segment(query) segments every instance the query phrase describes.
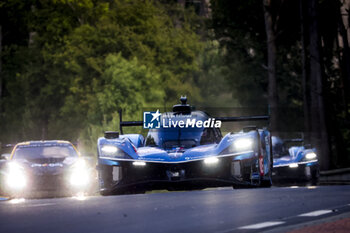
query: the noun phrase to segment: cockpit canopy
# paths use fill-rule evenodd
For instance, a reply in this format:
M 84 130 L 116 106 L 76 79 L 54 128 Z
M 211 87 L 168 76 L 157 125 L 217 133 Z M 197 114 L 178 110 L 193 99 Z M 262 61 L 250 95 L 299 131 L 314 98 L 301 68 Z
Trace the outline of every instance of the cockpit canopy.
M 162 148 L 166 149 L 181 148 L 185 149 L 195 147 L 200 145 L 211 144 L 219 142 L 222 138 L 221 133 L 219 128 L 209 127 L 197 127 L 195 122 L 200 121 L 204 122 L 210 119 L 208 115 L 200 111 L 184 112 L 173 112 L 163 113 L 160 118 L 161 121 L 160 128 L 154 129 L 150 129 L 146 138 L 146 146 L 153 146 Z

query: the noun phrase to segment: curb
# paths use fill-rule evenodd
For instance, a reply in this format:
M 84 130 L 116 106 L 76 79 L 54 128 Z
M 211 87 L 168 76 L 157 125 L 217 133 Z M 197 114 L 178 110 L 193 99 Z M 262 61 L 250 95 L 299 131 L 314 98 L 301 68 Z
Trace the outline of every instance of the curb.
M 265 233 L 274 233 L 287 232 L 295 230 L 300 230 L 306 227 L 314 226 L 325 223 L 329 223 L 335 221 L 343 219 L 348 218 L 350 217 L 350 212 L 346 213 L 340 214 L 339 215 L 333 216 L 326 218 L 324 218 L 308 222 L 281 227 L 278 227 L 270 230 L 264 231 L 262 232 Z

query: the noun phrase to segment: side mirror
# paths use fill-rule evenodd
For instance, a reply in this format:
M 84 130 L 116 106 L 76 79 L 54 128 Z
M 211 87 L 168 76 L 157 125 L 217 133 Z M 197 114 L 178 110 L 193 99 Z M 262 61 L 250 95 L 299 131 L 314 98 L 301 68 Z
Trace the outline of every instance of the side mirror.
M 3 160 L 9 160 L 11 156 L 11 154 L 9 153 L 3 153 L 5 154 L 1 154 L 0 159 Z

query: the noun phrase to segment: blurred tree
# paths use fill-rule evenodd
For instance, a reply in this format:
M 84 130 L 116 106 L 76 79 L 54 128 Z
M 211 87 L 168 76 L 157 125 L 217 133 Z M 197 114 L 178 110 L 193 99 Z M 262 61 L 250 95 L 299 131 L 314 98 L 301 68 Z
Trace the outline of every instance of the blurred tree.
M 302 101 L 300 88 L 302 83 L 298 81 L 300 70 L 298 47 L 299 25 L 294 25 L 298 20 L 298 4 L 294 1 L 286 0 L 264 1 L 259 4 L 255 1 L 231 1 L 221 0 L 219 1 L 212 1 L 212 27 L 215 33 L 215 37 L 219 41 L 225 57 L 227 66 L 233 66 L 229 70 L 228 83 L 231 87 L 233 97 L 243 106 L 262 106 L 266 107 L 270 103 L 272 118 L 271 127 L 276 131 L 287 131 L 298 127 L 300 130 L 300 124 L 296 121 L 289 125 L 283 124 L 288 118 L 285 113 L 288 108 L 292 108 L 297 109 L 301 107 Z M 277 115 L 282 112 L 281 119 L 277 120 Z M 279 110 L 278 102 L 285 107 Z
M 325 96 L 324 81 L 322 73 L 323 67 L 322 68 L 323 63 L 320 51 L 321 42 L 320 41 L 320 37 L 318 29 L 318 19 L 317 0 L 308 0 L 308 7 L 310 43 L 309 51 L 310 51 L 310 79 L 311 113 L 311 117 L 312 121 L 311 128 L 311 141 L 313 145 L 315 145 L 319 155 L 321 164 L 320 166 L 322 170 L 328 170 L 330 162 L 329 157 L 330 151 L 327 125 L 326 121 L 324 101 Z
M 263 16 L 262 6 L 253 1 L 237 1 L 222 0 L 218 1 L 211 1 L 212 17 L 210 27 L 214 32 L 215 39 L 219 42 L 224 61 L 228 69 L 224 69 L 224 74 L 227 79 L 227 84 L 230 88 L 233 98 L 242 106 L 262 105 L 267 106 L 266 95 L 267 80 L 264 75 L 265 71 L 264 59 L 266 51 L 266 44 L 261 43 L 265 38 L 264 15 Z
M 2 113 L 2 95 L 3 85 L 2 68 L 2 26 L 0 23 L 0 117 Z
M 268 101 L 270 109 L 270 125 L 271 131 L 275 132 L 275 134 L 278 134 L 278 99 L 277 88 L 276 65 L 276 55 L 277 57 L 276 41 L 277 21 L 279 16 L 278 13 L 273 16 L 273 6 L 272 0 L 263 0 L 263 4 L 265 24 L 266 37 L 267 47 L 267 61 L 268 83 Z
M 45 1 L 37 0 L 29 1 L 7 0 L 0 5 L 1 16 L 4 20 L 4 34 L 2 58 L 3 62 L 4 92 L 0 103 L 3 108 L 2 120 L 0 140 L 13 140 L 63 138 L 73 140 L 90 130 L 97 132 L 98 124 L 101 135 L 106 127 L 115 126 L 116 113 L 118 109 L 123 108 L 129 117 L 138 118 L 142 107 L 149 105 L 163 106 L 178 100 L 178 95 L 185 94 L 196 100 L 201 98 L 199 89 L 194 86 L 193 72 L 198 71 L 197 55 L 202 49 L 202 43 L 196 32 L 198 27 L 195 13 L 190 9 L 179 8 L 175 5 L 153 1 L 121 0 L 57 0 Z M 175 15 L 168 15 L 171 8 L 179 13 Z

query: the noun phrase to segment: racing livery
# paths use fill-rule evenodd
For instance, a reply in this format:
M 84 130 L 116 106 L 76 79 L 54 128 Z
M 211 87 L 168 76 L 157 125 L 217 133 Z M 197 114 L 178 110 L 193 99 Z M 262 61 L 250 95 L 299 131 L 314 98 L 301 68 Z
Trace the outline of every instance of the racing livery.
M 18 143 L 13 149 L 9 158 L 3 166 L 1 178 L 1 187 L 6 195 L 14 197 L 31 195 L 36 192 L 43 191 L 51 191 L 62 194 L 72 194 L 86 191 L 89 186 L 90 178 L 89 168 L 86 162 L 74 146 L 74 145 L 67 141 L 57 141 L 33 141 Z
M 308 148 L 304 146 L 292 146 L 288 147 L 288 144 L 300 143 L 304 141 L 301 139 L 295 139 L 283 140 L 278 137 L 272 136 L 273 152 L 273 178 L 274 182 L 278 183 L 282 182 L 287 183 L 285 182 L 301 183 L 305 182 L 313 184 L 317 184 L 319 176 L 319 165 L 317 156 L 315 148 Z
M 104 195 L 134 192 L 141 192 L 154 189 L 166 189 L 170 190 L 189 189 L 199 189 L 207 187 L 223 186 L 244 187 L 271 187 L 272 152 L 271 147 L 271 136 L 269 130 L 252 127 L 247 127 L 237 133 L 229 133 L 223 137 L 219 128 L 209 121 L 214 121 L 207 114 L 201 111 L 193 111 L 191 106 L 186 104 L 187 98 L 181 97 L 182 103 L 173 107 L 173 111 L 159 114 L 160 121 L 160 127 L 150 128 L 145 140 L 141 134 L 120 134 L 116 132 L 105 132 L 105 136 L 98 139 L 97 145 L 98 159 L 98 166 L 100 193 Z M 222 122 L 233 121 L 246 121 L 267 120 L 268 116 L 254 116 L 250 117 L 218 117 L 214 120 Z M 122 126 L 140 126 L 145 124 L 137 121 L 127 122 L 121 120 L 119 125 L 122 133 Z M 181 122 L 191 122 L 190 127 L 181 127 Z M 204 127 L 207 120 L 209 127 Z M 204 122 L 202 125 L 193 122 Z

